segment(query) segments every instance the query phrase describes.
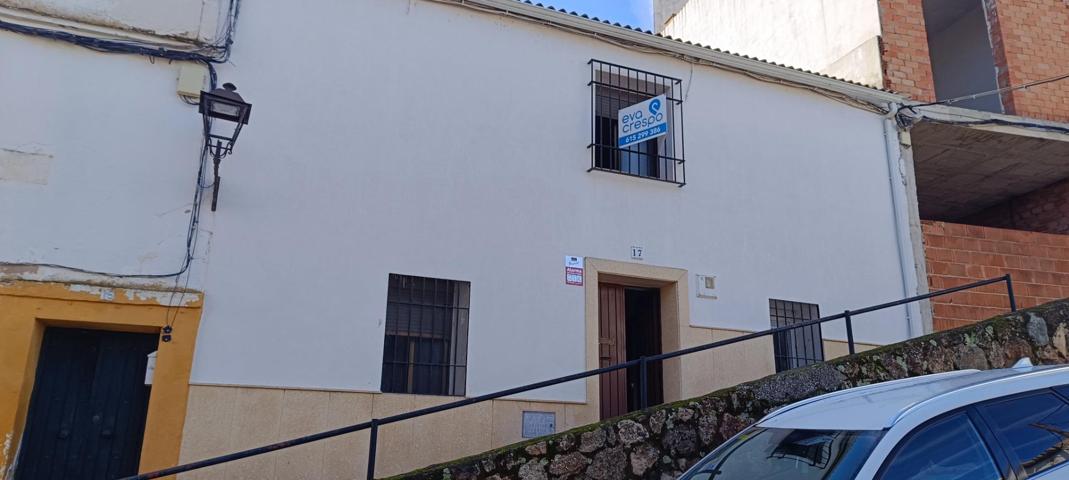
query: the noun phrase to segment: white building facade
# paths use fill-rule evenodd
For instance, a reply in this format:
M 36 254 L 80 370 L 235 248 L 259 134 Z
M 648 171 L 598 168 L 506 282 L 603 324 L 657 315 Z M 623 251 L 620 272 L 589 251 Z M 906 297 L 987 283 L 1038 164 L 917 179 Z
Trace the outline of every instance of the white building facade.
M 178 95 L 179 83 L 208 76 L 195 63 L 100 52 L 9 28 L 0 32 L 3 91 L 0 137 L 0 218 L 0 432 L 7 439 L 0 462 L 10 479 L 38 456 L 66 447 L 27 440 L 52 426 L 38 422 L 47 379 L 62 368 L 60 331 L 84 331 L 103 346 L 114 332 L 160 335 L 151 387 L 146 389 L 135 464 L 145 471 L 589 369 L 641 355 L 664 352 L 917 294 L 896 132 L 883 115 L 862 107 L 901 100 L 888 93 L 721 53 L 517 2 L 501 0 L 454 1 L 338 1 L 313 8 L 297 3 L 242 3 L 229 62 L 216 66 L 220 82 L 232 82 L 255 108 L 231 155 L 222 160 L 218 210 L 192 203 L 203 140 L 201 115 Z M 626 383 L 582 381 L 386 427 L 380 435 L 378 473 L 398 473 L 523 439 L 523 412 L 550 413 L 557 432 L 630 409 Z M 217 43 L 230 5 L 172 1 L 158 7 L 83 1 L 79 8 L 43 0 L 0 3 L 4 24 L 185 46 Z M 839 322 L 825 325 L 817 339 L 799 337 L 777 346 L 770 338 L 666 363 L 658 371 L 658 400 L 681 400 L 796 365 L 789 357 L 829 358 L 846 353 L 845 328 Z M 187 478 L 349 478 L 366 469 L 367 434 L 356 434 L 191 474 Z M 664 93 L 669 134 L 619 150 L 617 109 Z M 923 334 L 918 309 L 895 308 L 855 318 L 854 338 L 868 347 Z M 180 276 L 168 276 L 184 264 L 190 215 L 201 209 L 191 264 Z

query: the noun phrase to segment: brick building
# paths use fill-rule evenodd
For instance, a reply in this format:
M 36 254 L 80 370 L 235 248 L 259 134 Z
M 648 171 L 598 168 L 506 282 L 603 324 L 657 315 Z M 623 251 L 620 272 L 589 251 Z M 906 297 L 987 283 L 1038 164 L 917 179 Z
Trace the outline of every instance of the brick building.
M 1062 0 L 798 0 L 784 6 L 773 2 L 740 2 L 729 0 L 654 0 L 656 30 L 664 34 L 727 50 L 751 55 L 905 93 L 918 102 L 931 102 L 994 89 L 1029 84 L 1069 73 L 1069 2 Z M 1069 80 L 958 102 L 957 106 L 1051 121 L 1069 122 Z
M 787 3 L 720 0 L 655 1 L 656 30 L 665 35 L 807 69 L 903 93 L 915 101 L 914 106 L 900 106 L 899 117 L 905 128 L 900 140 L 913 159 L 905 178 L 917 196 L 912 200 L 915 243 L 920 243 L 928 260 L 917 269 L 933 290 L 1010 272 L 1020 284 L 1023 306 L 1069 295 L 1069 257 L 1066 253 L 1069 225 L 1069 80 L 1069 49 L 1069 0 L 798 0 Z M 940 330 L 983 318 L 1006 302 L 992 296 L 959 294 L 934 303 L 932 327 Z
M 961 283 L 961 279 L 980 279 L 993 277 L 1008 273 L 1013 276 L 1017 301 L 1025 305 L 1035 305 L 1069 297 L 1069 236 L 1052 234 L 932 221 L 924 221 L 922 225 L 925 242 L 926 264 L 931 288 L 938 289 L 953 287 Z M 986 318 L 1004 313 L 1008 307 L 1007 298 L 1001 285 L 994 285 L 979 291 L 961 293 L 933 301 L 935 329 L 939 330 L 957 327 L 974 322 L 976 318 Z
M 910 95 L 915 100 L 927 102 L 975 93 L 978 87 L 1001 88 L 1029 84 L 1069 73 L 1069 2 L 1062 0 L 879 0 L 880 23 L 882 28 L 881 56 L 883 60 L 884 87 Z M 1010 91 L 988 97 L 962 101 L 962 105 L 977 109 L 1061 122 L 1069 121 L 1069 82 L 1053 82 L 1029 88 Z

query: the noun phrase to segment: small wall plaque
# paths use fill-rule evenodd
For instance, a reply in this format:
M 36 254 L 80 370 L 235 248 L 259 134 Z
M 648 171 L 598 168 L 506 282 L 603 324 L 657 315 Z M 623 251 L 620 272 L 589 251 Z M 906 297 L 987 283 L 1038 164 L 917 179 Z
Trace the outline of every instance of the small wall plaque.
M 556 432 L 555 416 L 555 412 L 523 411 L 522 416 L 522 438 L 534 438 L 552 434 Z
M 700 275 L 696 275 L 697 296 L 701 298 L 717 299 L 716 290 L 716 277 L 712 275 Z

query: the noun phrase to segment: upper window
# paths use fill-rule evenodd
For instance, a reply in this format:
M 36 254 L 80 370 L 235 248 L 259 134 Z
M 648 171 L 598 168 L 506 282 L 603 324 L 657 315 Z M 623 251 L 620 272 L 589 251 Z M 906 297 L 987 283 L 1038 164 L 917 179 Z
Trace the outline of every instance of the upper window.
M 923 427 L 905 440 L 896 450 L 893 456 L 885 465 L 879 478 L 889 480 L 910 480 L 933 479 L 960 480 L 996 480 L 1002 478 L 990 453 L 977 430 L 965 413 L 959 413 Z
M 824 362 L 823 342 L 820 324 L 809 325 L 774 334 L 773 338 L 775 363 L 777 372 L 784 371 L 817 363 Z M 819 305 L 813 304 L 781 300 L 769 299 L 769 306 L 772 328 L 784 327 L 819 319 Z
M 1069 458 L 1069 405 L 1052 393 L 1040 393 L 987 404 L 980 407 L 996 432 L 1002 438 L 1025 472 L 1030 476 L 1065 463 Z
M 592 123 L 591 130 L 591 170 L 606 171 L 670 182 L 682 186 L 685 182 L 685 169 L 683 155 L 683 133 L 681 87 L 682 80 L 596 60 L 591 60 Z
M 386 329 L 381 388 L 382 392 L 462 396 L 465 392 L 468 321 L 470 282 L 390 274 L 388 282 Z

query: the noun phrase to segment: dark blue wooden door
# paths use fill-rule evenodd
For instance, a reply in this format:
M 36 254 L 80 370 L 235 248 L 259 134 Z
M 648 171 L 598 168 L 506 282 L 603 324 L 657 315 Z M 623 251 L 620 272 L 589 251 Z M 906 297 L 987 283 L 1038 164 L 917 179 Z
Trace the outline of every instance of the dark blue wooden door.
M 19 451 L 15 480 L 90 479 L 112 479 L 137 473 L 150 389 L 144 382 L 147 355 L 156 349 L 157 335 L 60 328 L 48 328 L 43 338 L 25 430 Z

